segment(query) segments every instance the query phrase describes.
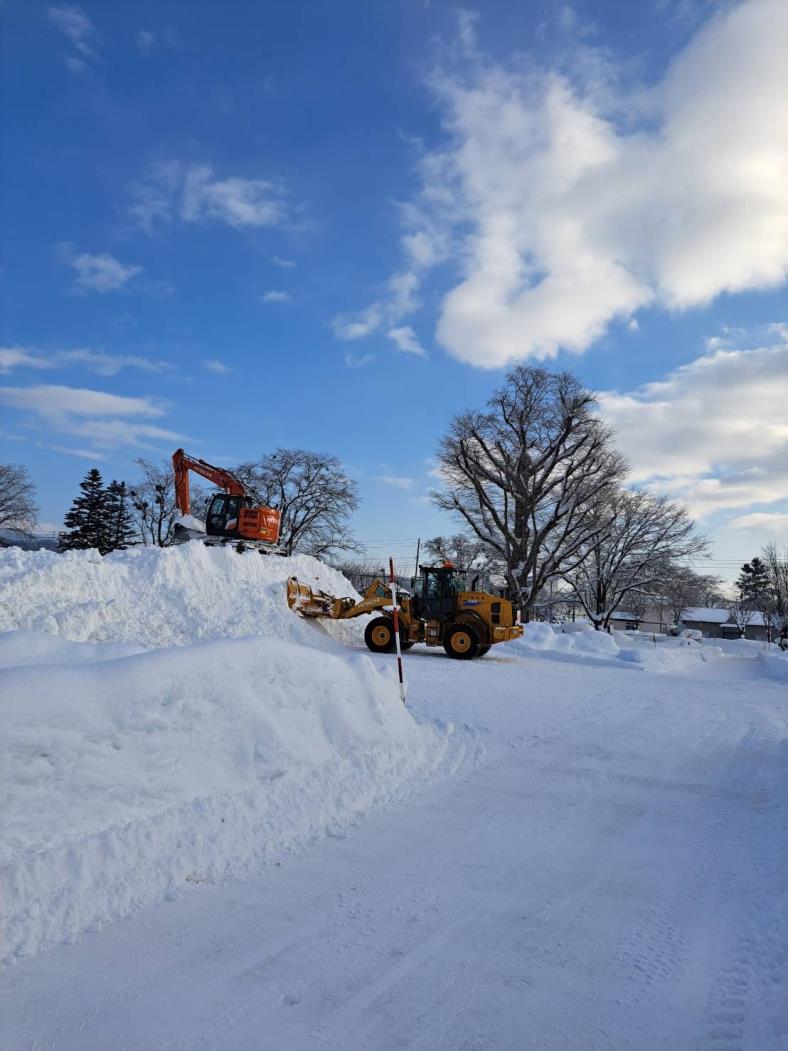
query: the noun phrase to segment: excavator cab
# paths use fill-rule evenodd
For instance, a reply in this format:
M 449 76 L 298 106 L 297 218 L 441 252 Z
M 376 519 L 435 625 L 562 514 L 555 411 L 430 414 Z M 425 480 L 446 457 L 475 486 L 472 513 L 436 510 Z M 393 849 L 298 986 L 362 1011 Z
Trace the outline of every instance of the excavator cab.
M 205 522 L 206 534 L 210 536 L 223 536 L 235 529 L 242 504 L 242 498 L 224 493 L 218 493 L 211 499 L 206 516 Z

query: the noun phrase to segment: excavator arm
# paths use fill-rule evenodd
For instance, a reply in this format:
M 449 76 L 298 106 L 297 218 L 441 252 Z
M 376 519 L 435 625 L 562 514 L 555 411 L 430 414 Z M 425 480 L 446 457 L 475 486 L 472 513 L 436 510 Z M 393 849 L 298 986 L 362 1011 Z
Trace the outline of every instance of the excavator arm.
M 242 482 L 229 471 L 216 467 L 201 459 L 197 459 L 190 456 L 182 449 L 178 449 L 173 455 L 173 465 L 175 482 L 176 502 L 181 515 L 186 516 L 190 515 L 190 503 L 189 472 L 193 471 L 206 479 L 229 494 L 242 497 L 246 496 L 246 490 Z

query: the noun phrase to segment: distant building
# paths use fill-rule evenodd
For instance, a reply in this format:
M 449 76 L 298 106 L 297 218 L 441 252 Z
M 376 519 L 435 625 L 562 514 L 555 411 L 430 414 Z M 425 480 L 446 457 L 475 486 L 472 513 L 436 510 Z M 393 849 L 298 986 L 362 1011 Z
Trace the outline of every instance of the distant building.
M 736 639 L 741 637 L 739 627 L 728 609 L 716 607 L 717 608 L 690 608 L 683 611 L 680 621 L 683 626 L 700 630 L 705 638 Z M 753 641 L 767 641 L 767 628 L 761 613 L 754 611 L 744 631 L 744 638 Z
M 610 619 L 612 628 L 616 630 L 630 630 L 635 631 L 639 630 L 641 622 L 640 618 L 633 612 L 621 611 L 617 611 L 612 614 Z
M 58 550 L 59 538 L 58 533 L 33 533 L 11 528 L 0 528 L 0 549 L 15 547 L 30 551 L 41 550 Z

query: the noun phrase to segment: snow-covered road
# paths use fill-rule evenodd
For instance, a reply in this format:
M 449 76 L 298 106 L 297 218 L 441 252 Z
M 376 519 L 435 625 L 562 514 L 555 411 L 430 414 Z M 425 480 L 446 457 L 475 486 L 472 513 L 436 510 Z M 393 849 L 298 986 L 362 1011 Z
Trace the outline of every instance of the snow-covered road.
M 483 660 L 468 665 L 417 649 L 408 655 L 409 705 L 419 719 L 453 722 L 469 758 L 459 776 L 429 788 L 410 805 L 374 815 L 344 838 L 328 838 L 250 880 L 200 888 L 7 969 L 0 979 L 0 1045 L 10 1051 L 45 1048 L 105 1051 L 168 1049 L 422 1049 L 426 1050 L 603 1048 L 779 1051 L 788 1046 L 788 689 L 759 676 L 758 661 L 728 657 L 675 676 L 499 648 Z

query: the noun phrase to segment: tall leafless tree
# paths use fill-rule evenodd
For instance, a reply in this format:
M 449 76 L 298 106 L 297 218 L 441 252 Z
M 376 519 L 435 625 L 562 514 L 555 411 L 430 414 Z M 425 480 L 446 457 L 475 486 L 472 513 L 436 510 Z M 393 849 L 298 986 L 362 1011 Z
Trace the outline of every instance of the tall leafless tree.
M 780 549 L 776 543 L 772 542 L 763 547 L 761 554 L 768 569 L 770 598 L 767 609 L 768 626 L 776 632 L 781 649 L 788 649 L 788 549 Z
M 36 523 L 38 510 L 35 500 L 35 487 L 26 467 L 20 464 L 0 464 L 0 526 L 23 530 L 31 528 Z
M 624 458 L 614 450 L 611 431 L 594 416 L 594 396 L 568 373 L 555 374 L 539 368 L 517 366 L 508 373 L 504 385 L 489 399 L 487 412 L 467 411 L 454 419 L 439 448 L 438 457 L 444 486 L 432 495 L 438 507 L 454 513 L 487 548 L 496 553 L 503 563 L 510 596 L 528 613 L 547 582 L 570 569 L 581 558 L 589 541 L 607 525 L 591 510 L 599 505 L 603 494 L 612 490 L 625 470 Z
M 611 494 L 606 494 L 597 511 L 600 521 L 606 525 L 585 544 L 582 557 L 571 570 L 563 574 L 595 628 L 608 630 L 613 613 L 630 597 L 653 595 L 659 582 L 663 565 L 669 560 L 679 560 L 703 552 L 707 547 L 706 539 L 695 534 L 695 524 L 684 507 L 663 497 L 656 497 L 644 492 L 621 489 Z
M 280 449 L 255 461 L 242 464 L 234 471 L 260 504 L 278 508 L 281 515 L 280 545 L 287 554 L 302 552 L 321 557 L 333 557 L 339 552 L 356 549 L 358 544 L 349 531 L 349 519 L 359 504 L 357 483 L 349 477 L 336 457 L 298 449 Z
M 139 457 L 135 462 L 140 470 L 141 478 L 127 487 L 133 510 L 133 517 L 136 529 L 143 544 L 162 547 L 170 546 L 174 541 L 174 523 L 178 516 L 173 468 L 170 459 L 157 464 Z M 203 517 L 208 496 L 200 486 L 191 484 L 191 503 L 193 516 L 199 519 Z
M 472 534 L 457 533 L 449 536 L 437 536 L 425 541 L 423 550 L 426 557 L 434 561 L 450 561 L 459 569 L 465 571 L 468 588 L 497 589 L 505 578 L 505 568 L 502 561 L 495 551 Z
M 693 607 L 706 607 L 725 602 L 720 591 L 721 578 L 710 575 L 699 574 L 686 566 L 680 565 L 669 559 L 664 564 L 658 575 L 659 579 L 655 587 L 655 604 L 660 608 L 660 615 L 668 614 L 671 624 L 678 624 L 684 610 Z

